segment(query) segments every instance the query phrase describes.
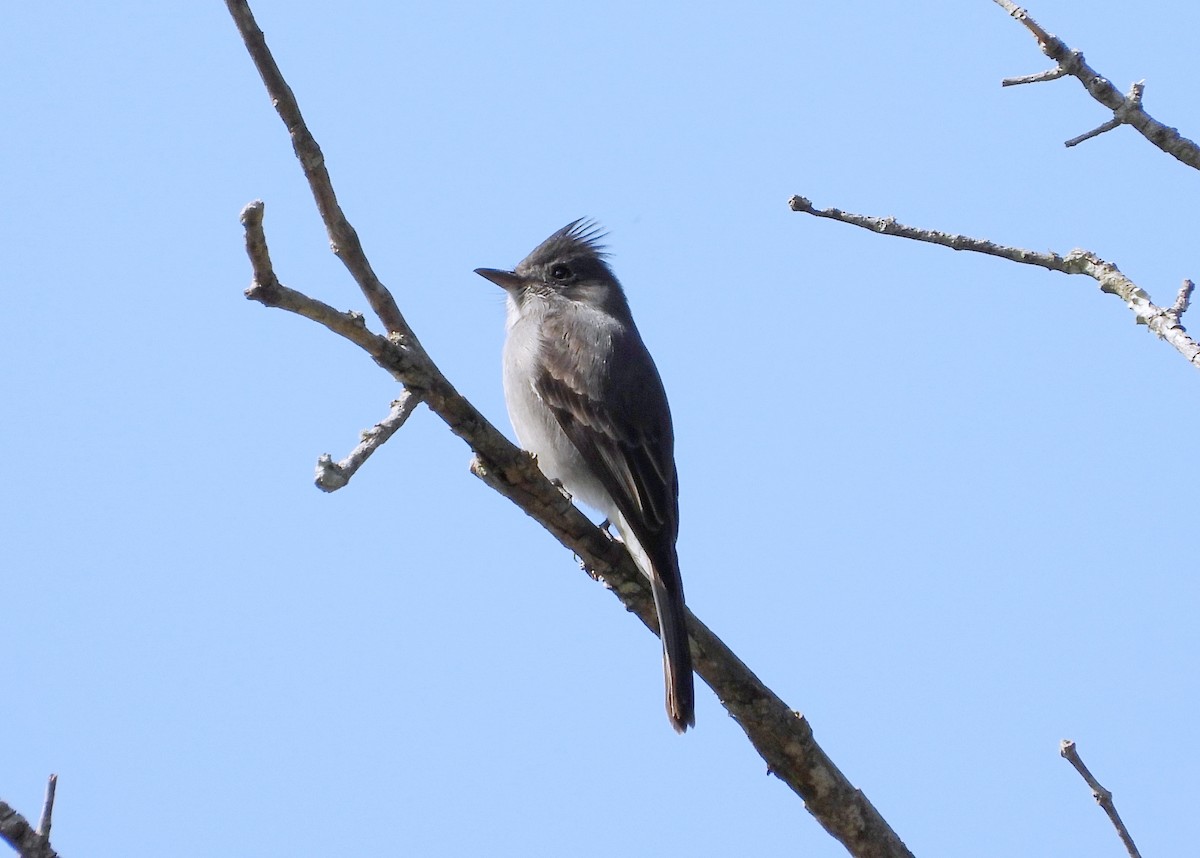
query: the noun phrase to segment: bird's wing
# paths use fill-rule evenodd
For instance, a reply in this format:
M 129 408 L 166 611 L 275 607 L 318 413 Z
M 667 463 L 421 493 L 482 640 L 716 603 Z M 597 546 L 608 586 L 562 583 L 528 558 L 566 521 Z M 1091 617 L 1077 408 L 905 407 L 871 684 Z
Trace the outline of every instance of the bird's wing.
M 591 467 L 646 550 L 657 560 L 661 543 L 669 542 L 672 555 L 678 527 L 677 478 L 673 456 L 673 433 L 665 392 L 654 364 L 635 330 L 622 329 L 615 335 L 626 339 L 613 350 L 624 359 L 609 363 L 604 390 L 590 394 L 583 374 L 584 367 L 569 350 L 544 357 L 541 374 L 534 381 L 535 389 L 553 413 L 564 432 Z M 665 567 L 659 573 L 672 577 Z
M 675 543 L 678 532 L 678 483 L 673 454 L 673 431 L 667 400 L 659 374 L 635 327 L 630 323 L 591 328 L 585 336 L 593 338 L 585 345 L 572 338 L 578 329 L 545 325 L 540 373 L 534 381 L 534 388 L 611 497 L 631 533 L 621 533 L 626 540 L 635 539 L 639 550 L 629 549 L 650 582 L 659 619 L 659 632 L 662 640 L 668 716 L 678 733 L 694 724 L 694 692 L 684 596 Z M 639 557 L 649 561 L 649 569 Z

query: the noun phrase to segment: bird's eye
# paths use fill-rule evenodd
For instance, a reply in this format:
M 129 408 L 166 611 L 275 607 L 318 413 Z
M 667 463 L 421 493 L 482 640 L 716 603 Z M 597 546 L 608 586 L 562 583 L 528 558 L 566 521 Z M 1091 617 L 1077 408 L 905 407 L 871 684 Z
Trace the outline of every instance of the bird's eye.
M 565 264 L 560 263 L 552 266 L 550 270 L 550 274 L 553 279 L 560 281 L 564 281 L 568 279 L 572 276 L 571 268 Z

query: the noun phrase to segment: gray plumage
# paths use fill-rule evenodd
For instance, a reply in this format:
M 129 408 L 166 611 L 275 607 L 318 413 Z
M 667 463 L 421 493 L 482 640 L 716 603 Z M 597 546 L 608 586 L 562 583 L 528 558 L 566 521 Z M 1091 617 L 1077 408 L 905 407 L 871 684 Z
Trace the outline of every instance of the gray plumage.
M 504 392 L 511 420 L 521 445 L 536 456 L 540 469 L 574 496 L 603 513 L 616 528 L 639 568 L 650 580 L 660 624 L 669 719 L 679 733 L 694 725 L 694 689 L 683 592 L 676 551 L 678 528 L 678 483 L 673 454 L 673 429 L 666 395 L 659 375 L 635 325 L 622 288 L 608 266 L 598 227 L 589 221 L 577 220 L 551 235 L 512 271 L 476 268 L 476 272 L 505 289 L 507 296 L 507 333 L 503 357 Z

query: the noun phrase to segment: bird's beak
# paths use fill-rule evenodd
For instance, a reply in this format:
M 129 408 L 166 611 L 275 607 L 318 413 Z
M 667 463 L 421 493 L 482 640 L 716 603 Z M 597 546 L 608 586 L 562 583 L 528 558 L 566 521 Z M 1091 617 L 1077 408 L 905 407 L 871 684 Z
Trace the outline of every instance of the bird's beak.
M 512 271 L 484 268 L 474 269 L 475 273 L 485 278 L 506 290 L 512 290 L 519 289 L 523 284 L 522 278 Z

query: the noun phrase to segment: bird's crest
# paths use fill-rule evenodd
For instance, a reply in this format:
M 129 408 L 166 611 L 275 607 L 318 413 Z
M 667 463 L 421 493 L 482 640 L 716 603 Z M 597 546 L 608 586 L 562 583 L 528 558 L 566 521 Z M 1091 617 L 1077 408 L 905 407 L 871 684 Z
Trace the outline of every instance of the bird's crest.
M 529 254 L 522 266 L 536 266 L 556 260 L 587 256 L 603 259 L 608 257 L 606 246 L 600 243 L 607 234 L 600 225 L 590 218 L 580 218 L 568 224 L 551 235 Z

